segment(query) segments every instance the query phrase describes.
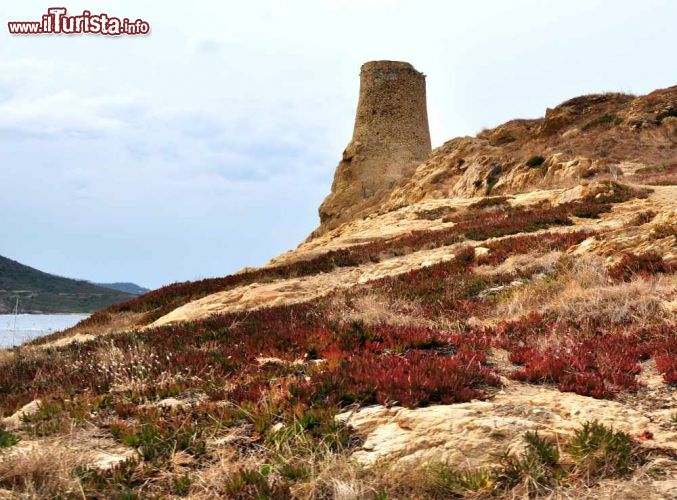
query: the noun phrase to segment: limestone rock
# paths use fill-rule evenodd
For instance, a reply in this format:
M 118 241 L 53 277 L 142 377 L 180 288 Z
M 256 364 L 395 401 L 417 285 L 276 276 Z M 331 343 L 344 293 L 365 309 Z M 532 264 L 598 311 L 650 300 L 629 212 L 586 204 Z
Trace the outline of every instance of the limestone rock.
M 505 390 L 491 400 L 449 405 L 438 405 L 415 409 L 377 406 L 339 415 L 338 419 L 347 423 L 366 439 L 352 457 L 364 465 L 373 465 L 381 461 L 405 466 L 409 463 L 419 464 L 431 461 L 448 462 L 451 466 L 475 468 L 495 464 L 499 455 L 507 450 L 520 451 L 524 445 L 523 435 L 527 431 L 538 431 L 540 435 L 560 440 L 568 436 L 584 422 L 595 420 L 633 435 L 639 435 L 646 431 L 653 432 L 655 442 L 666 448 L 677 450 L 677 432 L 665 431 L 651 416 L 617 402 L 605 400 L 598 400 L 570 393 L 560 392 L 556 389 L 509 382 Z

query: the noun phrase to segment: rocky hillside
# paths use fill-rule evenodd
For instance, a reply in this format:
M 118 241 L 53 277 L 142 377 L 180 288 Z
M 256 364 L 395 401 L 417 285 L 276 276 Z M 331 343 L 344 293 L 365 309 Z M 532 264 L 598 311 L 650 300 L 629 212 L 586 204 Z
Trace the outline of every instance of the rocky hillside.
M 94 315 L 72 329 L 11 351 L 0 351 L 0 449 L 0 495 L 116 497 L 269 498 L 677 498 L 677 274 L 677 86 L 639 97 L 611 94 L 577 97 L 547 111 L 543 120 L 514 120 L 477 136 L 450 140 L 394 185 L 368 213 L 337 209 L 341 224 L 322 228 L 296 249 L 273 259 L 268 266 L 221 278 L 170 285 Z
M 7 258 L 0 256 L 0 314 L 14 312 L 17 299 L 19 299 L 19 313 L 90 313 L 133 298 L 135 294 L 113 289 L 104 285 L 98 285 L 85 281 L 66 278 L 46 273 Z

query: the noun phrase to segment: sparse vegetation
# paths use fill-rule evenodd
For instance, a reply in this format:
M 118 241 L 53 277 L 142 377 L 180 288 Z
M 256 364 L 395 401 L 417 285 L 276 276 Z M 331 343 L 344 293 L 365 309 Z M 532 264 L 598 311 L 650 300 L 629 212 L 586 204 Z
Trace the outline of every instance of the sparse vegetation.
M 588 482 L 592 479 L 623 476 L 628 474 L 641 458 L 638 453 L 637 444 L 625 433 L 611 429 L 597 422 L 587 422 L 575 434 L 568 447 L 568 451 L 574 459 L 576 468 L 576 474 L 582 479 Z
M 638 255 L 630 253 L 625 253 L 618 262 L 609 269 L 609 274 L 611 278 L 617 281 L 630 281 L 634 278 L 641 276 L 646 278 L 656 274 L 666 274 L 673 273 L 677 270 L 677 266 L 665 263 L 661 256 L 654 252 L 648 252 Z
M 487 196 L 490 195 L 494 187 L 498 182 L 501 174 L 503 170 L 501 165 L 494 165 L 487 176 L 486 181 L 486 189 L 485 193 Z
M 530 168 L 538 168 L 543 165 L 545 161 L 545 157 L 538 155 L 536 155 L 531 157 L 527 160 L 526 165 Z
M 428 494 L 435 498 L 447 498 L 462 497 L 468 494 L 489 494 L 494 490 L 496 481 L 496 471 L 486 468 L 459 470 L 443 463 L 435 463 L 428 466 L 424 471 L 425 489 Z
M 480 200 L 469 205 L 468 208 L 472 210 L 475 209 L 481 209 L 494 207 L 498 207 L 508 205 L 509 198 L 504 196 L 497 196 L 495 197 L 485 197 Z
M 0 449 L 4 448 L 8 448 L 14 445 L 19 442 L 19 438 L 14 434 L 1 428 L 0 429 Z
M 425 210 L 420 211 L 416 214 L 418 218 L 429 220 L 437 220 L 456 212 L 458 210 L 454 207 L 443 206 L 437 208 Z
M 608 125 L 612 124 L 617 125 L 621 123 L 621 121 L 615 114 L 611 113 L 607 113 L 600 116 L 585 124 L 582 128 L 583 131 L 588 131 L 603 125 Z
M 499 135 L 491 139 L 491 144 L 494 146 L 501 146 L 515 142 L 516 140 L 513 136 L 506 132 Z

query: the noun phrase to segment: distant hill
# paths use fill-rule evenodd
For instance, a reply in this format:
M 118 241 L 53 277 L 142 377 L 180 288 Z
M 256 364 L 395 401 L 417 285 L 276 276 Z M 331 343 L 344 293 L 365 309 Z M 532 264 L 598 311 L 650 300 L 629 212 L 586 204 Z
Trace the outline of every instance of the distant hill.
M 19 298 L 19 313 L 85 313 L 93 312 L 114 304 L 135 298 L 136 294 L 96 285 L 86 281 L 76 280 L 52 275 L 24 265 L 10 259 L 0 256 L 0 313 L 8 313 L 13 312 L 17 297 Z
M 142 287 L 134 283 L 126 282 L 116 282 L 114 283 L 93 283 L 94 285 L 110 289 L 132 294 L 137 295 L 141 295 L 146 293 L 150 291 L 150 289 Z

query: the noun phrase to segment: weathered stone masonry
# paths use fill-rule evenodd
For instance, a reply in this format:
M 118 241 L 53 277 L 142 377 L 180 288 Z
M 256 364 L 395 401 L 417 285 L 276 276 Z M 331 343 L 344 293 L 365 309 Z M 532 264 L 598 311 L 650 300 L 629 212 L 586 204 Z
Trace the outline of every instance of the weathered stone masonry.
M 432 151 L 427 117 L 425 76 L 407 62 L 373 61 L 362 65 L 360 76 L 360 91 L 353 135 L 337 168 L 330 195 L 326 198 L 320 208 L 321 227 L 319 233 L 333 228 L 344 222 L 365 214 L 378 205 L 400 180 L 410 176 L 417 165 Z

